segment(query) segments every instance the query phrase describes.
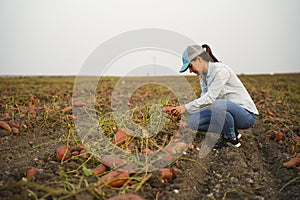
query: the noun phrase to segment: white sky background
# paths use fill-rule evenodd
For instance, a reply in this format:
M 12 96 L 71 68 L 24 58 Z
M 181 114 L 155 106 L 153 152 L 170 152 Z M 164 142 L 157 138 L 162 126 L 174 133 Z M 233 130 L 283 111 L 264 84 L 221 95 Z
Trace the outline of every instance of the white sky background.
M 206 43 L 210 45 L 216 57 L 224 63 L 228 65 L 237 73 L 253 74 L 270 73 L 300 72 L 300 0 L 294 0 L 209 0 L 204 1 L 200 0 L 189 1 L 185 0 L 118 0 L 103 1 L 95 0 L 53 0 L 49 1 L 39 0 L 0 0 L 0 75 L 76 75 L 85 61 L 93 50 L 107 40 L 119 34 L 129 31 L 142 28 L 157 28 L 171 30 L 187 36 L 200 44 Z M 107 71 L 107 75 L 124 75 L 133 64 L 132 60 L 140 60 L 139 64 L 143 63 L 148 64 L 152 62 L 161 63 L 160 59 L 168 60 L 171 68 L 178 71 L 181 64 L 181 58 L 164 55 L 153 57 L 145 55 L 130 56 L 119 61 Z M 159 69 L 153 69 L 148 72 L 140 72 L 140 75 L 160 75 Z

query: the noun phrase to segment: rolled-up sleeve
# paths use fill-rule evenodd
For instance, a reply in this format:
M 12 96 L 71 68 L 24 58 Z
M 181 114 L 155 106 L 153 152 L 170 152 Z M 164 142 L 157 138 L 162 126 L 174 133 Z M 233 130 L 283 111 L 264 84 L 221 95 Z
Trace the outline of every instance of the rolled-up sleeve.
M 221 68 L 214 74 L 212 76 L 210 80 L 207 84 L 207 92 L 206 92 L 199 98 L 187 104 L 185 104 L 185 107 L 188 113 L 193 113 L 197 111 L 203 107 L 207 106 L 213 103 L 219 95 L 220 93 L 224 88 L 227 81 L 229 80 L 230 76 L 230 72 L 225 68 Z

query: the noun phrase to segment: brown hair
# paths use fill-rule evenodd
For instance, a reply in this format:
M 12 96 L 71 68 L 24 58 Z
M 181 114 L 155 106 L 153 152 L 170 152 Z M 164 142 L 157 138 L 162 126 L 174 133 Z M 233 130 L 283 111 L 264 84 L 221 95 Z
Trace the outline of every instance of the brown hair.
M 210 56 L 211 60 L 209 61 L 215 62 L 219 62 L 213 54 L 212 55 L 212 50 L 211 49 L 207 44 L 203 44 L 202 47 L 203 48 L 204 48 L 206 52 L 203 53 L 206 53 Z

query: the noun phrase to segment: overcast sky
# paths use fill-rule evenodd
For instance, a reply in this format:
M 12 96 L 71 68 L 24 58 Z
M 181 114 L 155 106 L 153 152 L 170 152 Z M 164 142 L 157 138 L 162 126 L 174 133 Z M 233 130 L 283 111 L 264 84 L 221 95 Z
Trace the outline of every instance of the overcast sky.
M 300 0 L 208 0 L 204 1 L 200 0 L 189 1 L 185 0 L 111 0 L 107 1 L 93 0 L 53 0 L 49 1 L 37 0 L 0 0 L 0 75 L 77 75 L 90 54 L 103 43 L 117 35 L 133 30 L 145 28 L 154 28 L 165 29 L 177 32 L 201 44 L 206 43 L 210 45 L 217 58 L 232 68 L 237 73 L 252 74 L 271 73 L 300 72 L 300 62 L 299 58 L 300 48 Z M 179 57 L 163 54 L 155 57 L 152 51 L 146 51 L 139 55 L 140 60 L 139 65 L 159 64 L 163 63 L 176 71 L 180 69 L 181 61 Z M 132 53 L 120 59 L 107 71 L 105 75 L 123 75 L 137 57 Z M 141 71 L 139 75 L 159 75 L 160 71 L 154 66 L 148 73 Z

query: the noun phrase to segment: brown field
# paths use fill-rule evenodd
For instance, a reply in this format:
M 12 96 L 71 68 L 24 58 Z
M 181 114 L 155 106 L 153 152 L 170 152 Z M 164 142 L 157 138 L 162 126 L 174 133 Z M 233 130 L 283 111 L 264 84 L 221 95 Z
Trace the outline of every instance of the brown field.
M 158 199 L 164 200 L 175 199 L 292 199 L 300 199 L 300 132 L 299 128 L 300 116 L 300 74 L 277 74 L 273 75 L 239 75 L 255 102 L 260 113 L 257 119 L 257 123 L 250 129 L 242 131 L 242 146 L 237 149 L 229 147 L 211 151 L 203 160 L 198 157 L 198 149 L 205 133 L 198 132 L 192 140 L 192 145 L 188 144 L 182 148 L 177 146 L 171 150 L 181 151 L 178 158 L 172 160 L 172 164 L 164 167 L 164 171 L 170 173 L 163 178 L 161 170 L 141 173 L 129 172 L 121 177 L 106 180 L 108 173 L 116 171 L 117 167 L 106 166 L 104 172 L 97 174 L 93 173 L 97 165 L 106 161 L 91 153 L 90 149 L 82 150 L 74 147 L 81 144 L 80 133 L 91 130 L 77 130 L 73 120 L 85 120 L 74 114 L 72 108 L 74 77 L 0 77 L 0 150 L 1 154 L 0 193 L 0 199 L 107 199 L 120 194 L 132 193 L 149 200 Z M 76 107 L 82 109 L 93 109 L 97 114 L 96 120 L 110 144 L 116 145 L 119 151 L 130 152 L 144 152 L 146 148 L 153 151 L 159 151 L 173 141 L 179 126 L 183 127 L 180 134 L 189 139 L 189 129 L 181 122 L 185 119 L 181 116 L 166 115 L 167 122 L 150 140 L 126 135 L 124 140 L 116 138 L 116 134 L 121 128 L 112 117 L 112 113 L 116 108 L 111 106 L 112 93 L 117 82 L 118 77 L 104 77 L 96 89 L 95 106 L 89 107 L 90 102 L 81 101 L 85 103 Z M 169 88 L 154 83 L 141 85 L 147 78 L 129 78 L 123 83 L 130 87 L 132 83 L 140 82 L 141 86 L 130 97 L 130 102 L 125 102 L 123 98 L 115 99 L 119 106 L 126 104 L 131 115 L 120 116 L 123 126 L 130 120 L 145 127 L 151 120 L 151 105 L 158 104 L 165 106 L 178 105 L 178 99 Z M 157 77 L 169 83 L 184 94 L 183 100 L 189 99 L 190 95 L 184 88 L 180 87 L 177 77 Z M 197 95 L 201 94 L 198 79 L 194 77 L 186 77 Z M 65 146 L 67 150 L 63 151 L 62 155 L 65 159 L 57 159 L 57 147 Z M 147 131 L 152 132 L 158 126 L 152 124 Z M 140 129 L 141 133 L 145 134 L 145 129 Z M 110 151 L 104 148 L 98 151 Z M 295 163 L 286 163 L 292 159 Z M 126 127 L 135 128 L 130 124 Z

